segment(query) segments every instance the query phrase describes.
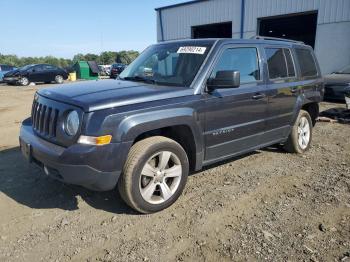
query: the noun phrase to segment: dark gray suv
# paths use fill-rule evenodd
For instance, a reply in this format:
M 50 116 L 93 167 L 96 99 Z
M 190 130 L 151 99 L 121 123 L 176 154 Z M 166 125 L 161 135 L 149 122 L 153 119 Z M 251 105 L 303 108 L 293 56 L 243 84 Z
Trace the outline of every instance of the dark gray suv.
M 111 190 L 117 186 L 122 197 L 128 205 L 142 213 L 156 212 L 170 206 L 180 195 L 185 185 L 189 172 L 199 170 L 204 166 L 274 144 L 283 144 L 287 152 L 302 153 L 309 149 L 312 137 L 312 130 L 319 112 L 318 104 L 322 99 L 324 88 L 322 77 L 312 48 L 299 42 L 274 39 L 235 40 L 231 39 L 203 39 L 159 43 L 149 47 L 121 73 L 118 79 L 77 83 L 49 89 L 38 90 L 34 98 L 31 117 L 23 121 L 20 134 L 21 151 L 28 160 L 39 165 L 47 175 L 64 182 L 80 185 L 95 190 Z

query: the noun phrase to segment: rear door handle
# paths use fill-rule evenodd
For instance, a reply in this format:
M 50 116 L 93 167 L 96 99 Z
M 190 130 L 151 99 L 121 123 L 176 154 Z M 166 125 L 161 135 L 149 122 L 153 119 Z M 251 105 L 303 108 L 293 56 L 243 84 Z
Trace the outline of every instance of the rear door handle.
M 260 100 L 265 98 L 267 96 L 264 94 L 259 93 L 255 94 L 253 97 L 252 95 L 252 99 L 256 100 Z

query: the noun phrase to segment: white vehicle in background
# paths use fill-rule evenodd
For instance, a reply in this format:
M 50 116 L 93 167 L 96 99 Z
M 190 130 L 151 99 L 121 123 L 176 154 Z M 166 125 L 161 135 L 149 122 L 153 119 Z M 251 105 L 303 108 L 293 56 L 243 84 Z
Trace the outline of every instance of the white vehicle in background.
M 100 74 L 105 76 L 109 76 L 111 71 L 111 65 L 99 65 L 100 72 L 101 72 Z

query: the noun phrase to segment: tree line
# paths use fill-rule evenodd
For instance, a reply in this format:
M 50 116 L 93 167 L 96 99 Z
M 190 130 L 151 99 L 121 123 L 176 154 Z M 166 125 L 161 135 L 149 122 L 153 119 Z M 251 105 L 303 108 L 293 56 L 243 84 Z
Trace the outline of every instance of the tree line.
M 90 53 L 86 54 L 78 54 L 73 57 L 73 59 L 58 58 L 53 56 L 37 57 L 19 57 L 16 55 L 5 55 L 0 53 L 0 64 L 5 64 L 14 66 L 19 67 L 30 64 L 35 64 L 46 63 L 65 68 L 70 66 L 74 64 L 75 62 L 83 60 L 84 61 L 95 61 L 99 64 L 109 64 L 118 63 L 129 64 L 139 55 L 138 51 L 131 50 L 127 51 L 123 51 L 117 52 L 109 51 L 101 52 L 99 55 Z

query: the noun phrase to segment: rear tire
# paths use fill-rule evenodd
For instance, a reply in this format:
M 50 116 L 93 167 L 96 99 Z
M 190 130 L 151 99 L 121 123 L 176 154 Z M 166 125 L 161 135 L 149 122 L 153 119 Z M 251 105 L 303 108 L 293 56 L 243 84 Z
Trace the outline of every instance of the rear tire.
M 189 170 L 189 166 L 187 154 L 181 146 L 176 142 L 168 138 L 160 136 L 155 136 L 139 141 L 131 147 L 126 163 L 125 163 L 122 175 L 119 180 L 118 185 L 119 192 L 124 201 L 132 208 L 141 213 L 152 213 L 157 212 L 166 208 L 173 204 L 181 194 L 186 183 Z
M 288 152 L 292 153 L 296 153 L 300 154 L 306 152 L 310 147 L 312 139 L 312 131 L 313 125 L 312 120 L 308 112 L 304 110 L 300 110 L 299 114 L 293 126 L 290 134 L 288 138 L 288 139 L 284 145 L 284 149 Z

